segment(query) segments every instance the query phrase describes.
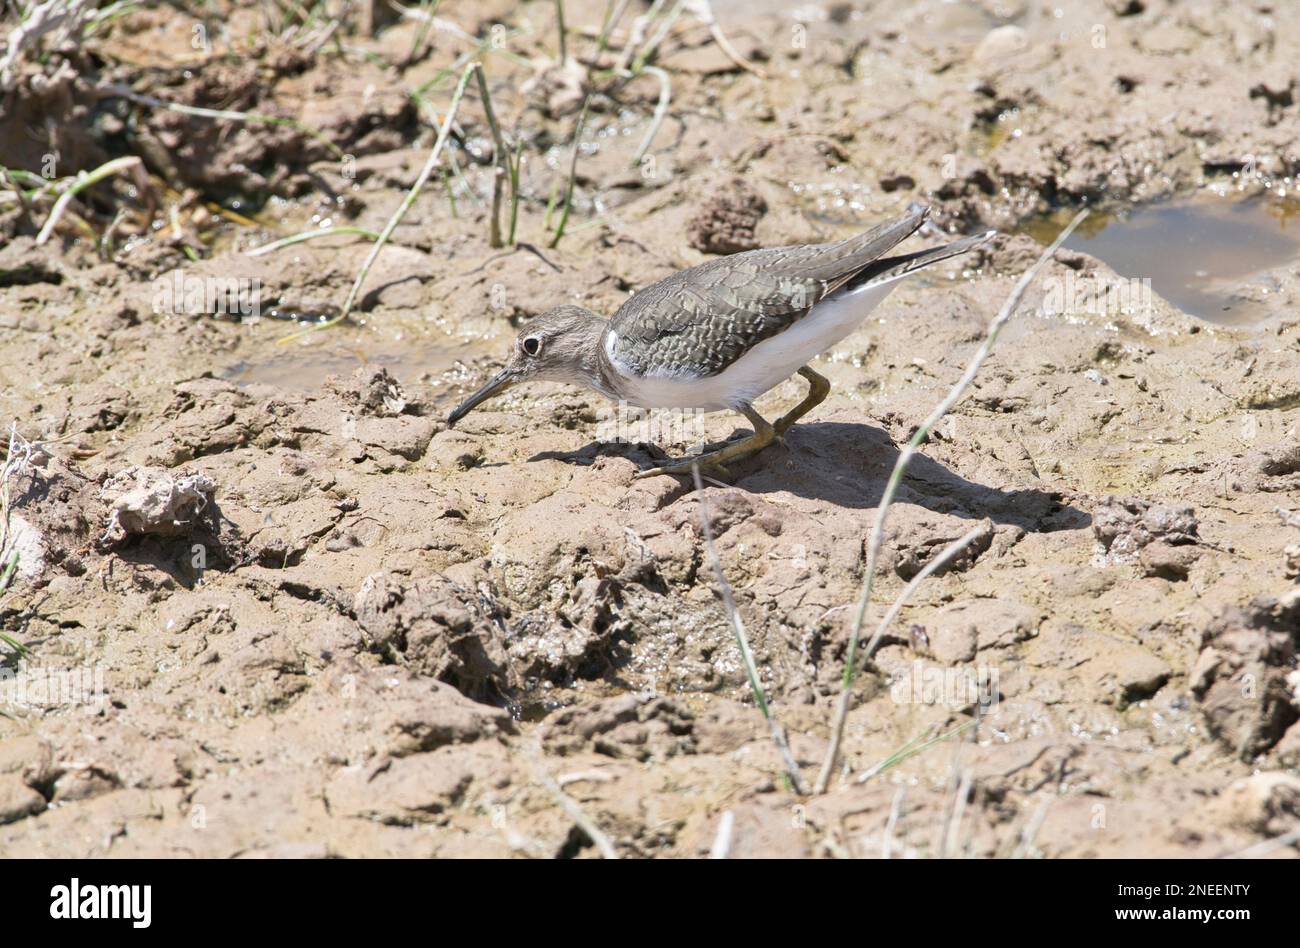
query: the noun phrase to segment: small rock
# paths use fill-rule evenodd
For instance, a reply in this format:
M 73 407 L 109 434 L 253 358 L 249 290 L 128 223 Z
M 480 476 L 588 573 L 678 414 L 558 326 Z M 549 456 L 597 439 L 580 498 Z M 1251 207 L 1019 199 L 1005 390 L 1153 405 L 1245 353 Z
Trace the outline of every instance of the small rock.
M 977 652 L 978 636 L 975 627 L 969 624 L 947 624 L 937 627 L 930 635 L 930 650 L 937 661 L 945 665 L 951 665 L 973 660 Z
M 1177 581 L 1184 580 L 1188 577 L 1191 567 L 1200 556 L 1201 550 L 1195 546 L 1173 544 L 1160 540 L 1141 548 L 1139 555 L 1139 563 L 1143 575 Z
M 1029 47 L 1029 36 L 1023 28 L 1013 25 L 1005 25 L 989 31 L 974 51 L 974 61 L 985 63 L 1015 56 L 1025 52 Z
M 597 753 L 616 758 L 628 758 L 643 761 L 695 751 L 692 737 L 693 715 L 668 698 L 625 695 L 591 705 L 568 708 L 554 714 L 547 720 L 542 733 L 543 746 L 551 753 L 567 755 L 589 748 Z

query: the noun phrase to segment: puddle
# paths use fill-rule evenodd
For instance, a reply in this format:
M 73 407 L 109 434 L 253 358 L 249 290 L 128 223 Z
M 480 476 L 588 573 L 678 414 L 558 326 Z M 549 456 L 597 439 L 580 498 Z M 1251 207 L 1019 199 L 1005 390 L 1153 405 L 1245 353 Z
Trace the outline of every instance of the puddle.
M 218 375 L 239 385 L 268 384 L 295 391 L 318 392 L 329 375 L 348 375 L 366 363 L 382 365 L 410 392 L 419 391 L 435 404 L 454 401 L 458 393 L 457 387 L 474 373 L 468 366 L 483 351 L 468 344 L 451 344 L 445 339 L 410 339 L 390 338 L 327 340 L 296 346 L 269 346 L 270 352 L 231 364 Z
M 1243 325 L 1264 319 L 1277 311 L 1267 298 L 1271 283 L 1265 272 L 1300 260 L 1300 200 L 1234 199 L 1215 196 L 1196 196 L 1133 209 L 1125 213 L 1093 213 L 1063 246 L 1097 256 L 1124 277 L 1150 280 L 1152 290 L 1189 314 L 1222 324 Z M 1050 242 L 1073 214 L 1068 210 L 1028 224 L 1023 230 L 1044 244 Z

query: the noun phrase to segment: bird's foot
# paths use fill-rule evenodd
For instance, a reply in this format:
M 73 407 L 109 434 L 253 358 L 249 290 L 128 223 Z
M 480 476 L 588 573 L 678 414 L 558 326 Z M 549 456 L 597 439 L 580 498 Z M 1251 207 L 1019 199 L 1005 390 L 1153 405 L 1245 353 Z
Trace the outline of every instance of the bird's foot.
M 717 475 L 730 479 L 730 474 L 725 465 L 730 462 L 742 460 L 752 456 L 773 442 L 774 435 L 769 428 L 766 436 L 755 435 L 732 442 L 718 450 L 696 456 L 672 460 L 662 466 L 639 472 L 634 475 L 634 479 L 673 474 L 691 474 L 693 468 L 698 466 L 701 474 Z

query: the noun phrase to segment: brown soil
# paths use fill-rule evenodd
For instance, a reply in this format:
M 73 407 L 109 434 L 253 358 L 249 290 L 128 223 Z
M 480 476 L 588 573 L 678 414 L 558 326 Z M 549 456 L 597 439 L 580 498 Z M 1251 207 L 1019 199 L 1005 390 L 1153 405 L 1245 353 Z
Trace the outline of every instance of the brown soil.
M 98 35 L 39 101 L 29 66 L 0 118 L 0 136 L 60 128 L 61 174 L 138 153 L 184 221 L 137 232 L 104 256 L 71 225 L 37 248 L 35 217 L 0 206 L 0 415 L 38 448 L 7 486 L 20 568 L 0 603 L 0 630 L 30 650 L 21 658 L 0 643 L 8 687 L 51 669 L 101 673 L 106 703 L 0 699 L 0 855 L 596 856 L 549 786 L 551 777 L 626 856 L 705 856 L 730 810 L 730 855 L 1208 856 L 1238 851 L 1294 829 L 1300 819 L 1300 515 L 1300 330 L 1300 265 L 1267 271 L 1269 318 L 1232 329 L 1186 316 L 1157 297 L 1141 312 L 1052 312 L 1041 304 L 1050 287 L 1115 279 L 1106 264 L 1069 250 L 1050 263 L 969 393 L 912 465 L 891 515 L 868 629 L 934 553 L 984 519 L 990 530 L 947 571 L 924 582 L 858 680 L 841 776 L 824 796 L 795 797 L 752 697 L 701 538 L 702 502 L 776 714 L 810 783 L 826 747 L 868 535 L 899 448 L 960 375 L 1009 288 L 1040 251 L 1026 230 L 1051 211 L 1089 201 L 1113 209 L 1214 186 L 1283 205 L 1300 169 L 1299 21 L 1289 5 L 1081 1 L 1061 17 L 1032 2 L 879 4 L 854 0 L 798 25 L 780 5 L 716 5 L 727 35 L 767 78 L 739 70 L 689 17 L 668 35 L 656 60 L 672 79 L 671 107 L 642 168 L 629 167 L 659 93 L 651 76 L 594 95 L 569 233 L 551 250 L 542 221 L 577 121 L 571 79 L 493 53 L 486 61 L 498 117 L 525 146 L 518 250 L 487 246 L 490 134 L 472 89 L 460 110 L 457 159 L 478 200 L 459 189 L 455 216 L 436 177 L 368 278 L 355 323 L 277 345 L 294 326 L 271 313 L 330 313 L 345 298 L 368 244 L 343 234 L 253 258 L 242 251 L 326 220 L 379 231 L 428 155 L 431 119 L 407 95 L 473 47 L 435 30 L 432 54 L 402 69 L 418 28 L 408 22 L 308 51 L 270 33 L 255 6 L 234 9 L 206 54 L 190 46 L 194 21 L 170 8 L 133 13 Z M 611 313 L 630 292 L 720 251 L 835 238 L 901 212 L 911 200 L 930 204 L 943 228 L 1004 230 L 980 255 L 943 264 L 894 292 L 869 323 L 816 364 L 835 388 L 807 423 L 700 497 L 682 479 L 632 476 L 685 446 L 665 437 L 612 441 L 609 408 L 594 394 L 543 383 L 487 404 L 448 431 L 445 410 L 502 359 L 520 322 L 559 302 Z M 550 4 L 445 3 L 438 13 L 477 37 L 508 24 L 507 51 L 540 64 L 555 51 Z M 206 279 L 258 280 L 261 320 L 159 307 L 160 292 Z M 97 96 L 107 81 L 182 104 L 295 118 L 350 155 L 343 160 L 297 126 L 218 122 Z M 605 3 L 570 0 L 570 52 L 588 57 Z M 114 200 L 145 221 L 123 178 L 77 206 L 93 227 L 112 220 Z M 797 378 L 760 400 L 769 417 L 802 396 Z M 0 155 L 0 164 L 39 172 L 40 149 Z M 456 72 L 427 92 L 440 118 Z M 877 773 L 900 747 L 947 737 Z M 978 713 L 970 682 L 992 683 L 993 702 Z M 736 419 L 709 415 L 705 435 L 723 439 Z M 250 228 L 211 208 L 255 215 Z

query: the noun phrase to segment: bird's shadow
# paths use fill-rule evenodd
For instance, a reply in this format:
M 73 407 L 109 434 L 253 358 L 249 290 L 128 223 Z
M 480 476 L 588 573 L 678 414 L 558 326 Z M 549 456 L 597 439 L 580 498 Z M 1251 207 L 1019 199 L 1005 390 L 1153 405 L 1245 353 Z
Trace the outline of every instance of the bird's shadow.
M 784 492 L 849 508 L 861 509 L 878 507 L 900 451 L 883 429 L 862 423 L 819 422 L 797 425 L 787 433 L 784 443 L 776 443 L 748 460 L 728 466 L 733 485 L 756 494 Z M 1029 488 L 1006 490 L 971 481 L 919 451 L 913 458 L 895 498 L 899 501 L 914 504 L 936 512 L 969 519 L 989 518 L 995 523 L 1019 526 L 1030 533 L 1087 527 L 1091 522 L 1090 514 L 1063 502 L 1059 492 Z M 589 465 L 600 457 L 627 457 L 644 470 L 663 463 L 663 458 L 654 458 L 645 445 L 612 442 L 593 442 L 571 452 L 541 452 L 529 460 L 552 459 L 578 465 Z M 689 484 L 689 475 L 672 475 Z

